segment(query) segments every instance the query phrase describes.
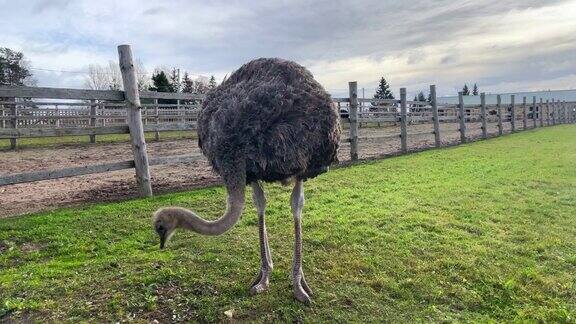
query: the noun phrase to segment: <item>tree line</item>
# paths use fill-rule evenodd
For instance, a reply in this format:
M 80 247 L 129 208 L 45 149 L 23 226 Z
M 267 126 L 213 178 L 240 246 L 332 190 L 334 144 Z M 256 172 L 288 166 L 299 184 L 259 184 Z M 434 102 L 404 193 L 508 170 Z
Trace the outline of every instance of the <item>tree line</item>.
M 180 74 L 180 69 L 176 68 L 156 67 L 150 77 L 141 60 L 135 60 L 135 68 L 139 90 L 155 91 L 160 92 L 181 92 L 199 94 L 204 94 L 218 85 L 213 75 L 209 78 L 202 77 L 194 78 L 186 71 L 181 79 Z M 30 63 L 25 57 L 23 53 L 4 47 L 0 47 L 0 85 L 24 86 L 36 86 L 37 82 L 31 70 Z M 89 64 L 84 81 L 84 86 L 89 89 L 98 90 L 123 90 L 123 85 L 122 76 L 118 64 L 113 61 L 109 61 L 106 65 L 96 64 Z
M 381 77 L 381 78 L 377 87 L 375 93 L 373 97 L 375 99 L 395 99 L 394 95 L 390 88 L 390 85 L 385 78 L 386 77 Z M 472 92 L 466 83 L 462 90 L 463 95 L 468 96 L 472 95 L 475 96 L 479 95 L 479 89 L 476 83 L 473 86 Z M 413 101 L 428 102 L 432 102 L 431 94 L 426 95 L 424 91 L 419 91 L 417 95 L 415 95 Z
M 4 47 L 0 47 L 0 85 L 8 85 L 21 86 L 25 85 L 30 86 L 34 86 L 37 82 L 30 70 L 30 62 L 24 57 L 23 53 Z

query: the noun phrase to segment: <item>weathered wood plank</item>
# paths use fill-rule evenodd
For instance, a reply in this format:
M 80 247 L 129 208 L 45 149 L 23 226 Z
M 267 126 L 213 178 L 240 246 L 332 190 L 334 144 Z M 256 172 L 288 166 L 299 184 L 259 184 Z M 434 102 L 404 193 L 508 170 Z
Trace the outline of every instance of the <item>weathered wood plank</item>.
M 527 99 L 524 95 L 523 99 L 522 108 L 522 115 L 523 125 L 523 129 L 526 130 L 528 126 L 527 125 Z
M 360 136 L 358 137 L 358 141 L 374 141 L 388 139 L 396 139 L 400 137 L 400 134 L 390 134 L 390 135 L 370 136 Z M 352 139 L 348 138 L 344 138 L 340 140 L 343 143 L 350 143 Z
M 10 127 L 15 131 L 18 127 L 18 107 L 15 105 L 10 105 L 10 113 L 12 118 L 10 122 Z M 10 145 L 12 150 L 13 150 L 17 149 L 18 141 L 17 137 L 11 137 L 10 140 Z
M 536 107 L 537 103 L 536 102 L 536 97 L 535 95 L 532 99 L 534 103 L 534 128 L 538 127 L 538 123 L 536 122 L 539 116 L 540 118 L 540 127 L 544 126 L 543 118 L 544 115 L 542 109 L 542 98 L 540 98 L 540 104 L 537 110 Z M 536 115 L 536 110 L 539 112 Z
M 167 92 L 142 91 L 141 90 L 140 95 L 141 98 L 150 99 L 162 99 L 185 100 L 201 100 L 205 99 L 205 95 L 201 94 L 182 93 L 182 92 L 177 93 Z
M 384 104 L 394 104 L 399 102 L 398 100 L 394 99 L 384 99 L 366 98 L 358 98 L 358 102 L 365 103 Z
M 550 126 L 550 102 L 548 98 L 546 101 L 546 115 L 545 117 L 546 121 L 546 125 L 549 126 Z
M 557 101 L 554 100 L 556 99 L 552 99 L 551 101 L 552 109 L 551 118 L 552 116 L 552 125 L 556 125 L 557 113 Z
M 466 130 L 465 117 L 464 105 L 463 92 L 459 92 L 459 103 L 458 107 L 459 115 L 459 122 L 460 142 L 465 144 L 466 140 Z
M 433 131 L 435 138 L 435 147 L 439 148 L 441 145 L 441 137 L 439 124 L 437 100 L 436 87 L 435 85 L 430 85 L 430 95 L 432 102 L 431 101 L 432 111 L 432 118 L 434 131 Z
M 56 99 L 74 99 L 91 100 L 89 99 L 103 100 L 120 101 L 124 100 L 124 94 L 122 91 L 104 90 L 93 90 L 79 89 L 57 88 L 37 87 L 17 86 L 0 86 L 0 97 L 31 98 Z
M 74 89 L 66 88 L 33 87 L 21 86 L 0 86 L 0 97 L 30 98 L 53 99 L 101 100 L 120 101 L 125 100 L 125 95 L 123 91 L 107 90 Z M 205 98 L 205 95 L 186 93 L 172 93 L 164 92 L 142 91 L 141 98 L 160 99 L 201 100 Z
M 60 136 L 83 135 L 93 135 L 116 134 L 124 134 L 129 133 L 128 125 L 122 126 L 91 127 L 73 128 L 30 128 L 8 129 L 0 129 L 0 139 L 4 139 L 14 137 L 14 138 L 33 137 L 49 137 Z
M 159 114 L 158 110 L 159 108 L 158 103 L 158 99 L 153 99 L 154 101 L 153 107 L 154 111 L 154 124 L 157 125 L 159 124 Z M 159 139 L 160 135 L 158 130 L 155 130 L 154 135 L 155 140 L 158 141 L 159 141 Z
M 191 154 L 189 155 L 180 155 L 174 156 L 158 157 L 154 157 L 149 159 L 149 165 L 153 166 L 158 165 L 174 164 L 183 163 L 188 163 L 197 161 L 205 159 L 204 158 L 204 156 L 200 154 Z
M 125 94 L 127 110 L 127 120 L 130 131 L 130 136 L 134 158 L 134 163 L 136 172 L 136 176 L 141 194 L 148 197 L 152 197 L 152 191 L 147 152 L 141 113 L 140 100 L 137 83 L 136 73 L 134 67 L 132 53 L 130 45 L 120 45 L 118 48 L 120 71 L 121 70 Z
M 406 88 L 401 88 L 400 91 L 401 100 L 400 121 L 400 126 L 401 134 L 400 132 L 401 144 L 401 151 L 404 153 L 408 152 L 407 151 L 407 97 Z
M 395 117 L 389 117 L 387 118 L 357 118 L 357 121 L 360 122 L 364 123 L 377 122 L 397 122 L 399 119 Z
M 498 135 L 501 136 L 503 135 L 502 113 L 501 104 L 501 95 L 497 95 L 497 106 L 496 104 L 497 110 L 497 119 L 498 131 Z
M 39 171 L 0 176 L 0 186 L 24 183 L 78 176 L 85 175 L 109 172 L 134 168 L 135 165 L 133 160 L 125 161 L 68 168 L 56 170 Z M 201 160 L 205 157 L 199 154 L 193 154 L 189 155 L 184 155 L 150 158 L 150 166 L 169 164 L 188 163 Z
M 349 89 L 350 109 L 349 113 L 350 127 L 350 153 L 352 161 L 356 161 L 358 158 L 358 101 L 357 86 L 357 82 L 349 82 Z
M 96 101 L 92 99 L 91 101 L 90 110 L 90 114 L 91 116 L 89 121 L 89 125 L 93 127 L 97 126 L 96 125 L 97 118 L 96 117 L 96 110 L 97 108 Z M 92 143 L 96 143 L 96 135 L 89 135 L 89 142 Z
M 109 163 L 97 165 L 93 165 L 69 168 L 57 170 L 41 171 L 17 174 L 6 176 L 0 176 L 0 186 L 7 185 L 32 182 L 44 180 L 54 179 L 77 176 L 98 173 L 134 168 L 134 161 L 123 161 L 121 162 Z
M 482 138 L 486 139 L 488 138 L 487 127 L 487 119 L 486 102 L 486 98 L 485 93 L 481 93 L 481 105 L 480 109 L 481 119 Z
M 510 107 L 510 116 L 511 128 L 511 132 L 515 132 L 516 130 L 516 124 L 515 99 L 515 95 L 511 95 L 510 98 L 511 102 Z
M 78 127 L 62 128 L 22 128 L 14 129 L 10 128 L 0 129 L 0 139 L 19 138 L 50 137 L 86 135 L 88 136 L 93 135 L 118 134 L 129 134 L 129 129 L 128 125 L 119 125 L 117 126 Z M 169 131 L 192 130 L 196 130 L 196 124 L 188 123 L 184 124 L 170 124 L 148 125 L 144 127 L 145 132 L 162 131 Z

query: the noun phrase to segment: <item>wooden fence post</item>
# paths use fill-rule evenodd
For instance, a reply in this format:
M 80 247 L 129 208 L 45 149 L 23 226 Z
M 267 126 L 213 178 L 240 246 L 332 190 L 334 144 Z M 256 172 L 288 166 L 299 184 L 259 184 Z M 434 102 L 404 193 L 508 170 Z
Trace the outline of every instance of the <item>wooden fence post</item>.
M 540 118 L 540 127 L 543 127 L 544 125 L 544 107 L 543 100 L 544 99 L 540 98 L 539 112 Z
M 148 197 L 152 196 L 152 191 L 148 159 L 141 115 L 141 107 L 135 69 L 134 68 L 132 52 L 130 45 L 118 45 L 119 63 L 123 81 L 127 114 L 127 121 L 129 127 L 137 179 L 140 188 L 141 194 Z
M 546 103 L 546 125 L 549 126 L 550 124 L 550 115 L 549 102 L 550 102 L 547 98 Z
M 558 123 L 561 124 L 563 123 L 563 103 L 562 101 L 558 101 L 559 106 L 558 119 Z
M 502 115 L 501 106 L 501 95 L 497 95 L 497 118 L 498 132 L 499 136 L 502 136 L 503 134 Z
M 522 103 L 523 111 L 523 130 L 526 130 L 528 126 L 527 125 L 527 99 L 524 95 L 523 100 L 523 105 Z
M 407 99 L 406 88 L 401 88 L 400 91 L 401 100 L 400 121 L 400 131 L 401 145 L 401 149 L 402 153 L 407 153 Z
M 556 125 L 557 113 L 557 101 L 554 99 L 553 98 L 551 102 L 552 108 L 552 115 L 551 113 L 552 119 L 552 125 Z
M 177 111 L 180 118 L 181 123 L 185 123 L 185 111 L 183 110 L 181 110 L 180 104 L 180 100 L 178 99 L 176 99 Z
M 482 127 L 481 125 L 482 133 L 482 137 L 486 140 L 488 136 L 487 129 L 487 121 L 486 106 L 486 102 L 485 93 L 481 93 L 480 95 L 481 103 L 481 119 Z
M 439 123 L 438 110 L 437 101 L 436 86 L 434 85 L 430 85 L 430 94 L 432 110 L 432 115 L 434 131 L 435 141 L 435 145 L 437 148 L 441 146 L 441 141 Z
M 154 105 L 154 117 L 156 128 L 154 135 L 155 141 L 159 141 L 159 133 L 158 129 L 159 121 L 159 112 L 158 99 L 153 99 Z
M 511 132 L 515 132 L 516 130 L 516 124 L 515 103 L 515 95 L 511 95 L 510 100 L 511 98 L 510 113 L 511 131 Z
M 60 115 L 60 111 L 58 105 L 55 105 L 55 108 L 54 115 L 57 117 Z M 56 128 L 59 128 L 60 126 L 60 119 L 61 118 L 56 118 L 55 123 Z
M 350 137 L 350 148 L 351 160 L 354 161 L 358 160 L 358 102 L 357 81 L 352 81 L 354 82 L 349 82 L 349 105 Z
M 11 128 L 16 129 L 18 128 L 18 117 L 17 119 L 18 114 L 18 110 L 15 100 L 16 102 L 15 98 L 10 98 L 10 101 L 14 100 L 15 103 L 12 105 L 10 105 L 10 113 L 12 117 L 11 122 Z M 12 151 L 13 150 L 17 149 L 18 144 L 18 140 L 17 137 L 13 137 L 15 138 L 10 138 L 10 143 Z
M 464 101 L 463 96 L 463 92 L 459 92 L 459 103 L 458 107 L 459 111 L 459 125 L 460 139 L 461 143 L 465 143 L 466 141 L 466 137 L 465 133 L 466 129 L 465 120 Z
M 99 105 L 100 115 L 106 115 L 105 103 L 101 102 Z M 101 126 L 105 126 L 106 124 L 106 119 L 104 118 L 100 118 L 100 124 Z
M 533 102 L 532 109 L 533 115 L 532 113 L 533 128 L 537 128 L 537 116 L 538 116 L 536 111 L 537 111 L 536 107 L 537 101 L 536 103 L 536 98 L 537 97 L 533 96 Z
M 95 127 L 96 125 L 97 118 L 96 117 L 96 111 L 97 105 L 94 99 L 90 100 L 90 123 L 89 123 L 91 127 Z M 89 135 L 90 141 L 90 143 L 95 143 L 96 141 L 96 135 Z

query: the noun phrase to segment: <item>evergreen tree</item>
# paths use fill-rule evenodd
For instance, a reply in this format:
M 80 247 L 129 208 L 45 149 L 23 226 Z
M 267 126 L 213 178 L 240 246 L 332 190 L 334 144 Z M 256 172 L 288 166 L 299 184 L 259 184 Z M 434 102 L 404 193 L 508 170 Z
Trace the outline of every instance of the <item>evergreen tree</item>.
M 432 97 L 430 92 L 427 97 L 427 100 L 430 104 L 432 101 Z
M 153 85 L 149 89 L 150 91 L 163 92 L 174 92 L 174 88 L 163 71 L 160 71 L 153 74 L 152 79 Z M 177 100 L 167 99 L 159 99 L 158 102 L 162 104 L 175 104 Z
M 31 79 L 32 74 L 27 67 L 28 63 L 25 59 L 23 53 L 11 50 L 12 49 L 0 47 L 0 85 L 23 85 L 27 84 L 32 85 L 36 81 Z
M 475 82 L 472 93 L 475 97 L 476 96 L 479 94 L 479 90 L 477 85 Z
M 214 75 L 213 74 L 210 78 L 208 85 L 209 90 L 210 89 L 214 89 L 215 87 L 216 89 L 217 83 L 215 79 Z
M 149 88 L 151 91 L 164 92 L 174 92 L 173 89 L 172 85 L 168 79 L 168 78 L 164 72 L 165 71 L 161 71 L 154 74 L 153 73 L 152 79 L 153 85 Z
M 385 79 L 386 78 L 382 77 L 379 83 L 379 85 L 374 96 L 375 99 L 394 99 L 394 96 L 391 90 L 389 85 Z
M 465 84 L 462 90 L 464 96 L 466 96 L 470 95 L 470 91 L 467 85 L 468 84 Z
M 422 102 L 426 101 L 426 97 L 423 91 L 420 91 L 418 95 L 418 101 L 421 101 Z
M 194 82 L 189 76 L 187 72 L 185 72 L 184 75 L 182 82 L 182 92 L 187 93 L 193 93 L 194 91 Z
M 182 92 L 187 93 L 199 94 L 203 94 L 207 93 L 210 87 L 210 85 L 206 85 L 205 83 L 198 80 L 192 80 L 186 71 L 185 73 L 182 82 Z M 192 101 L 188 101 L 188 103 L 196 103 L 200 101 L 198 100 L 190 100 Z
M 173 69 L 170 71 L 169 81 L 171 85 L 172 91 L 170 92 L 180 92 L 182 88 L 181 87 L 180 74 L 180 70 L 175 68 L 171 68 Z

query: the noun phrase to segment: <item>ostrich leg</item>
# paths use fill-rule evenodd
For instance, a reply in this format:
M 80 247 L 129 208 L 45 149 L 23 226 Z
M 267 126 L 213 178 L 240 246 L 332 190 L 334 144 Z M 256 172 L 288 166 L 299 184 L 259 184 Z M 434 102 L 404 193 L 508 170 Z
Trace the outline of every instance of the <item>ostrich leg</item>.
M 253 199 L 258 213 L 259 221 L 259 237 L 261 261 L 261 268 L 259 273 L 251 285 L 250 294 L 256 294 L 261 293 L 267 289 L 269 285 L 269 279 L 273 266 L 269 248 L 266 228 L 265 223 L 265 216 L 266 200 L 264 192 L 260 184 L 256 181 L 252 183 L 253 193 Z
M 291 206 L 295 224 L 295 244 L 293 265 L 292 274 L 292 278 L 295 298 L 301 302 L 307 303 L 311 302 L 310 296 L 312 292 L 305 280 L 302 268 L 302 238 L 301 219 L 304 202 L 303 181 L 301 180 L 297 180 L 291 196 Z

